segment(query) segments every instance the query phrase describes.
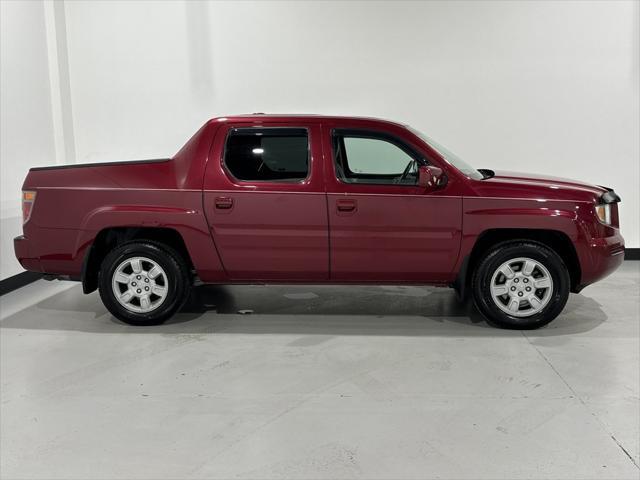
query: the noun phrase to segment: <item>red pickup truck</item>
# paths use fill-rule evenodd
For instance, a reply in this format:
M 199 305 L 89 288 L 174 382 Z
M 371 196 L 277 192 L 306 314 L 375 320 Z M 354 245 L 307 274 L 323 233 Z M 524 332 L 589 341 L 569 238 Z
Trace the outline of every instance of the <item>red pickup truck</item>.
M 182 307 L 194 282 L 215 284 L 288 283 L 377 284 L 427 284 L 453 287 L 462 299 L 470 292 L 478 309 L 493 325 L 510 328 L 535 328 L 547 324 L 561 312 L 569 295 L 610 274 L 624 259 L 624 241 L 619 232 L 618 197 L 611 189 L 558 178 L 475 169 L 432 139 L 405 125 L 379 119 L 323 116 L 254 114 L 210 119 L 172 159 L 31 168 L 23 185 L 23 235 L 15 239 L 15 253 L 24 269 L 59 278 L 81 281 L 86 294 L 98 289 L 105 305 L 114 316 L 130 324 L 157 324 L 169 318 Z

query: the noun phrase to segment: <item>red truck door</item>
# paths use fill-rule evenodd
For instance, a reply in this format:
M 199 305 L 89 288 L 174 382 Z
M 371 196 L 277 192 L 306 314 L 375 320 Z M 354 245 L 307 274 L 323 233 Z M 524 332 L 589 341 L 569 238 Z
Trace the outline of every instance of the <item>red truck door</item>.
M 329 226 L 330 238 L 331 280 L 338 281 L 381 282 L 449 282 L 458 256 L 461 238 L 461 215 L 462 199 L 445 188 L 429 191 L 417 186 L 417 165 L 426 157 L 399 137 L 385 132 L 325 124 L 323 128 L 323 140 L 326 156 Z
M 224 124 L 216 134 L 205 174 L 203 199 L 205 211 L 215 244 L 227 274 L 233 280 L 247 280 L 320 281 L 328 279 L 328 224 L 321 149 L 319 124 L 310 122 L 298 124 L 269 123 L 259 124 L 253 123 Z

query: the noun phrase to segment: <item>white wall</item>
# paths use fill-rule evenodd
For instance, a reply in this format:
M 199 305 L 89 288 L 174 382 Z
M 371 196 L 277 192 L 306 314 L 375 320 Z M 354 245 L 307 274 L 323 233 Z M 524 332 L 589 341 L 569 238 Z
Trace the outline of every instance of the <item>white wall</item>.
M 56 160 L 52 116 L 46 36 L 43 3 L 39 1 L 16 2 L 1 0 L 0 8 L 0 150 L 0 275 L 2 279 L 23 271 L 13 255 L 13 237 L 21 234 L 22 225 L 20 199 L 22 182 L 30 166 L 53 164 Z
M 623 231 L 629 247 L 640 247 L 639 150 L 639 77 L 638 2 L 308 2 L 74 2 L 67 2 L 72 90 L 79 162 L 135 157 L 162 157 L 173 153 L 210 116 L 260 111 L 350 114 L 378 116 L 405 121 L 424 131 L 477 166 L 554 174 L 614 187 L 624 199 L 621 207 Z
M 629 247 L 640 247 L 639 148 L 639 3 L 633 1 L 537 2 L 204 2 L 183 0 L 151 2 L 65 1 L 73 140 L 77 162 L 171 156 L 208 117 L 258 111 L 369 115 L 405 121 L 422 130 L 479 167 L 554 174 L 612 186 L 622 195 L 622 228 Z

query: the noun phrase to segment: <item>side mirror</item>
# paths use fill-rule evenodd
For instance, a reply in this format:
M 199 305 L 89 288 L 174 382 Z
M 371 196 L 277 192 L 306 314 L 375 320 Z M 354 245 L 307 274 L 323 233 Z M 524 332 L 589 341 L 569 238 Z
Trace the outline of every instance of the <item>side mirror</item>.
M 425 188 L 434 188 L 442 185 L 445 178 L 443 171 L 441 168 L 430 165 L 428 166 L 423 165 L 419 167 L 418 176 L 418 186 Z

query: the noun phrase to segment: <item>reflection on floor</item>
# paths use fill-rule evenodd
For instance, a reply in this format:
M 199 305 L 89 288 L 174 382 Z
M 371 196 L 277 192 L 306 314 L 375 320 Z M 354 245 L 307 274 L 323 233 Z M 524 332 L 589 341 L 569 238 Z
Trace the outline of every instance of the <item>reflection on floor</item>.
M 639 374 L 640 262 L 627 262 L 613 276 L 571 297 L 564 313 L 545 329 L 524 332 L 490 329 L 470 305 L 458 305 L 451 290 L 419 287 L 362 287 L 274 286 L 198 287 L 183 312 L 171 322 L 157 327 L 132 327 L 117 322 L 106 312 L 96 293 L 84 297 L 78 284 L 40 281 L 0 298 L 1 405 L 0 410 L 1 478 L 595 478 L 639 478 Z

